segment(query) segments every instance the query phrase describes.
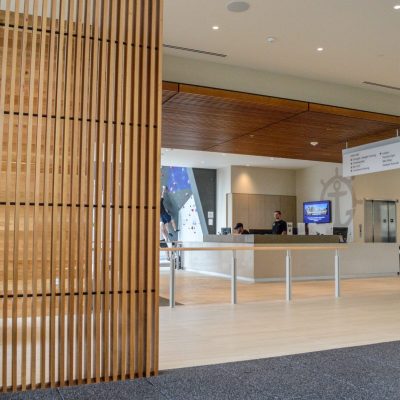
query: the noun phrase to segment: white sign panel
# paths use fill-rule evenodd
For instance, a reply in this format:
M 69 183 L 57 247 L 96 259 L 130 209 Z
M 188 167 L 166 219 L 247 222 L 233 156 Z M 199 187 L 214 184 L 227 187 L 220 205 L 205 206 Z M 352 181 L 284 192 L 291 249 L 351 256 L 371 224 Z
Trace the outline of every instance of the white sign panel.
M 400 167 L 400 137 L 395 137 L 395 138 L 343 150 L 343 176 L 347 177 L 396 169 Z

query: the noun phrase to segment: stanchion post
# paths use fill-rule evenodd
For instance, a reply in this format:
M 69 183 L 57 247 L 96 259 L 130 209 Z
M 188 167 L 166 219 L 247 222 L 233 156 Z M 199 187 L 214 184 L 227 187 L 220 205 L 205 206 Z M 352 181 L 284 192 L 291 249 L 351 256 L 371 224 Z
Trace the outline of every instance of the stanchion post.
M 236 250 L 232 250 L 232 263 L 231 282 L 231 303 L 233 304 L 237 304 L 237 265 Z
M 335 251 L 335 296 L 336 298 L 340 297 L 340 264 L 339 251 L 337 248 Z
M 170 307 L 173 308 L 175 307 L 175 251 L 171 251 L 170 256 L 170 303 Z
M 292 274 L 291 255 L 291 250 L 287 249 L 289 250 L 286 250 L 286 301 L 290 301 L 292 297 Z

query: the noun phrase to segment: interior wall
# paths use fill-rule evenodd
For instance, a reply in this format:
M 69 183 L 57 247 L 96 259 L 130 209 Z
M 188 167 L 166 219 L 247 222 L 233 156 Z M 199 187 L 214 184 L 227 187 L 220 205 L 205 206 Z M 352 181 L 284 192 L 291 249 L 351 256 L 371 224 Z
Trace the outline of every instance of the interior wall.
M 231 193 L 256 194 L 280 195 L 295 196 L 296 194 L 296 174 L 294 170 L 253 167 L 233 166 L 231 168 Z
M 298 222 L 302 222 L 303 218 L 303 202 L 309 201 L 328 200 L 332 200 L 332 221 L 334 226 L 343 227 L 348 227 L 349 231 L 348 236 L 348 241 L 352 241 L 353 235 L 353 212 L 352 179 L 342 177 L 342 168 L 341 164 L 331 163 L 321 163 L 321 164 L 296 171 L 296 184 L 297 210 Z
M 364 242 L 364 199 L 379 200 L 400 200 L 400 169 L 382 172 L 356 176 L 353 181 L 353 191 L 356 204 L 354 211 L 354 219 L 355 241 L 360 242 Z M 400 203 L 397 203 L 397 242 L 400 242 Z
M 207 61 L 179 57 L 166 54 L 164 60 L 163 80 L 191 84 L 244 92 L 312 102 L 336 106 L 396 115 L 400 115 L 400 97 L 395 94 L 369 90 L 359 87 L 355 87 L 279 74 L 266 71 L 257 70 Z

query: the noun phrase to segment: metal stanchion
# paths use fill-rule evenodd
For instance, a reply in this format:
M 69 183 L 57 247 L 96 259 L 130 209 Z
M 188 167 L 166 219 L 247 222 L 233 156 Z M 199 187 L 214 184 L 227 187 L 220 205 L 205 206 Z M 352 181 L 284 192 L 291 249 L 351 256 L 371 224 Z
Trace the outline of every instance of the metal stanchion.
M 232 250 L 232 263 L 231 282 L 231 303 L 233 304 L 237 304 L 237 265 L 236 250 Z
M 286 301 L 290 301 L 292 297 L 292 280 L 291 282 L 292 277 L 292 273 L 291 256 L 291 251 L 287 249 L 286 254 Z
M 175 307 L 175 250 L 170 253 L 171 260 L 170 258 L 170 307 L 173 308 Z
M 339 251 L 337 248 L 335 251 L 335 294 L 336 298 L 340 297 L 340 264 Z

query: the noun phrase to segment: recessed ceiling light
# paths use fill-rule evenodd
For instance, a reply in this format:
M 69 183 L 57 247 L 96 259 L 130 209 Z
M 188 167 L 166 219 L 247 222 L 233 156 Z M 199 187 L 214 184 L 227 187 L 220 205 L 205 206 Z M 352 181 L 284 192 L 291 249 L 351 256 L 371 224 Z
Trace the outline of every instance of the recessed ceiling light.
M 395 5 L 393 8 L 396 10 L 400 10 L 400 3 L 399 5 Z
M 220 29 L 218 25 L 217 27 L 216 25 L 211 28 L 214 30 L 219 30 Z
M 227 9 L 232 12 L 242 12 L 247 11 L 250 7 L 249 3 L 248 3 L 244 1 L 232 1 L 227 5 Z
M 316 146 L 320 143 L 316 141 L 313 141 L 309 143 L 311 144 L 311 145 L 315 147 Z
M 318 53 L 319 52 L 321 52 L 325 49 L 321 47 L 317 48 Z
M 267 42 L 270 43 L 274 43 L 276 41 L 276 37 L 270 36 L 267 37 Z

